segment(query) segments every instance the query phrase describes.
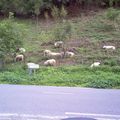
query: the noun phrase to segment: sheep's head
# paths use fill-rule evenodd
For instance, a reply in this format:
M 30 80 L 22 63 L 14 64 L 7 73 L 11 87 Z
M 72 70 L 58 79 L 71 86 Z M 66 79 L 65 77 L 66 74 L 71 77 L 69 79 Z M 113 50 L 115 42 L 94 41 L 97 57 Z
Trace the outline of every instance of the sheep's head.
M 49 50 L 44 50 L 44 55 L 46 55 L 52 52 Z

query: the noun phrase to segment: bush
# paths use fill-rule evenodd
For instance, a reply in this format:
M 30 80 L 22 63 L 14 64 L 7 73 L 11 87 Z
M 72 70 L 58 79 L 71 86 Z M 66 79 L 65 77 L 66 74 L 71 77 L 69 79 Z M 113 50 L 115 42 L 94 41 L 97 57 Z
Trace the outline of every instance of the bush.
M 70 21 L 66 20 L 63 20 L 62 24 L 61 22 L 59 26 L 58 23 L 55 30 L 54 29 L 54 34 L 55 38 L 53 38 L 57 41 L 58 40 L 63 41 L 68 38 L 71 38 L 74 33 L 74 29 L 73 25 Z
M 23 33 L 25 33 L 24 28 L 24 26 L 15 22 L 13 19 L 12 15 L 11 17 L 12 14 L 10 13 L 9 19 L 5 20 L 4 19 L 1 23 L 0 21 L 0 55 L 5 61 L 5 57 L 12 54 L 16 51 L 16 47 L 20 46 L 22 45 L 22 41 L 25 34 Z
M 54 6 L 51 13 L 54 19 L 58 19 L 59 17 L 59 9 L 58 8 Z
M 116 9 L 112 8 L 109 8 L 106 13 L 106 18 L 113 21 L 116 20 L 119 15 L 120 15 L 120 11 Z
M 117 66 L 118 64 L 118 63 L 116 59 L 111 59 L 113 60 L 105 60 L 104 63 L 106 65 L 108 65 L 112 67 L 113 66 Z

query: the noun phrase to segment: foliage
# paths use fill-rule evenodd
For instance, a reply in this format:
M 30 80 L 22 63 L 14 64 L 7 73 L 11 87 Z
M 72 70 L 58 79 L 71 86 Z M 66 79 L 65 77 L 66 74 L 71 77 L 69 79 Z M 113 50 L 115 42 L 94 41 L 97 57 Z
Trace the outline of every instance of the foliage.
M 54 6 L 52 9 L 52 12 L 51 13 L 54 19 L 58 19 L 59 17 L 59 9 L 58 8 Z
M 61 9 L 62 16 L 63 18 L 66 14 L 66 13 L 63 6 L 66 6 L 70 4 L 71 5 L 76 5 L 84 7 L 87 7 L 85 8 L 96 5 L 99 7 L 100 6 L 111 6 L 111 7 L 115 5 L 115 6 L 119 6 L 120 0 L 78 0 L 72 1 L 74 0 L 0 0 L 0 12 L 5 13 L 3 14 L 8 14 L 10 11 L 15 13 L 19 15 L 19 14 L 26 15 L 38 15 L 44 13 L 44 11 L 48 10 L 51 11 L 53 7 L 54 6 L 55 6 L 60 9 Z M 75 3 L 77 4 L 74 4 Z
M 27 72 L 27 70 L 25 70 L 21 67 L 16 66 L 18 67 L 17 68 L 13 73 L 13 68 L 12 70 L 8 70 L 0 73 L 0 83 L 15 84 L 25 84 L 40 85 L 65 86 L 80 86 L 85 87 L 104 88 L 115 88 L 120 87 L 120 77 L 119 73 L 120 71 L 120 67 L 108 67 L 104 66 L 99 68 L 92 69 L 84 66 L 78 66 L 60 67 L 56 68 L 50 67 L 42 67 L 34 74 L 29 76 Z
M 120 15 L 120 11 L 116 9 L 110 8 L 109 8 L 106 13 L 107 20 L 108 19 L 113 21 L 116 20 L 119 15 Z
M 11 12 L 9 18 L 9 19 L 1 21 L 0 24 L 0 56 L 3 58 L 7 57 L 7 55 L 11 55 L 15 52 L 17 47 L 22 45 L 22 41 L 24 34 L 25 36 L 24 31 L 24 26 L 23 26 L 19 24 L 14 21 Z
M 72 38 L 71 37 L 74 32 L 74 28 L 72 23 L 68 20 L 63 20 L 63 22 L 62 23 L 58 23 L 61 25 L 56 25 L 56 29 L 54 31 L 55 40 L 58 41 L 56 40 L 61 41 L 62 40 L 63 41 L 68 38 Z
M 60 12 L 60 18 L 65 19 L 66 15 L 67 15 L 67 11 L 66 11 L 64 6 L 62 6 Z
M 58 19 L 63 19 L 61 20 L 65 19 L 66 15 L 67 15 L 67 11 L 66 11 L 64 6 L 60 7 L 62 8 L 60 9 L 55 6 L 54 6 L 51 13 L 52 13 L 53 18 L 57 20 Z

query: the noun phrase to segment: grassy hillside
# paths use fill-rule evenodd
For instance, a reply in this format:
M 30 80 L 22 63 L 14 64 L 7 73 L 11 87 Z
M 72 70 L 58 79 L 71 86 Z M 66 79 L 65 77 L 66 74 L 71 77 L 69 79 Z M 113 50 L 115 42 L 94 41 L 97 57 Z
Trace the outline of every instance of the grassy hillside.
M 106 11 L 101 11 L 97 13 L 91 14 L 87 16 L 82 15 L 81 17 L 76 18 L 72 18 L 68 20 L 61 21 L 39 20 L 39 23 L 36 23 L 36 21 L 26 20 L 16 20 L 20 23 L 26 25 L 27 29 L 27 36 L 23 39 L 24 44 L 24 48 L 28 51 L 25 53 L 26 59 L 26 63 L 11 63 L 7 65 L 5 70 L 1 71 L 0 76 L 0 83 L 21 84 L 27 84 L 46 85 L 69 86 L 82 86 L 86 87 L 107 88 L 120 88 L 120 48 L 120 14 L 115 19 L 111 19 L 111 14 L 114 18 L 114 14 L 120 10 L 114 10 L 112 14 L 110 9 Z M 74 48 L 75 56 L 74 58 L 57 59 L 57 67 L 44 67 L 43 62 L 49 58 L 43 56 L 43 50 L 48 49 L 58 52 L 62 51 L 62 48 L 54 48 L 54 42 L 58 40 L 63 40 L 65 44 L 65 49 L 69 49 Z M 25 65 L 28 61 L 34 62 L 40 64 L 40 69 L 32 76 L 28 76 L 27 69 Z M 116 47 L 116 50 L 106 50 L 102 49 L 103 45 L 112 45 Z M 100 67 L 96 68 L 90 68 L 90 65 L 96 61 L 102 62 L 101 63 Z

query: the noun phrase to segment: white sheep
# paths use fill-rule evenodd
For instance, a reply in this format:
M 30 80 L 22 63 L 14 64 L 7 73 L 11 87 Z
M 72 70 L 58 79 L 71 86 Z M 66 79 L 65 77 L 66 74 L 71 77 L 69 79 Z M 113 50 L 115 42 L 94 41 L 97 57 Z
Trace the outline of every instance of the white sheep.
M 58 41 L 54 43 L 54 46 L 57 48 L 63 47 L 63 43 L 64 45 L 63 41 Z
M 63 53 L 64 52 L 59 53 L 57 52 L 53 52 L 49 50 L 45 50 L 44 52 L 44 56 L 53 57 L 61 57 L 62 59 Z
M 100 62 L 95 62 L 89 67 L 93 68 L 94 67 L 98 67 L 100 64 Z
M 103 46 L 103 48 L 107 50 L 107 49 L 111 49 L 115 50 L 116 49 L 115 46 Z
M 16 55 L 15 59 L 16 63 L 18 61 L 24 61 L 24 55 L 20 54 L 18 55 Z
M 44 62 L 45 67 L 46 66 L 55 66 L 56 64 L 56 60 L 54 59 L 50 59 Z
M 50 50 L 44 50 L 44 56 L 45 56 L 51 52 Z
M 25 53 L 26 52 L 25 48 L 18 48 L 17 47 L 16 52 L 22 53 Z
M 76 55 L 72 52 L 66 51 L 65 54 L 66 57 L 74 57 Z
M 24 48 L 19 48 L 20 53 L 25 53 L 26 51 L 26 49 Z

